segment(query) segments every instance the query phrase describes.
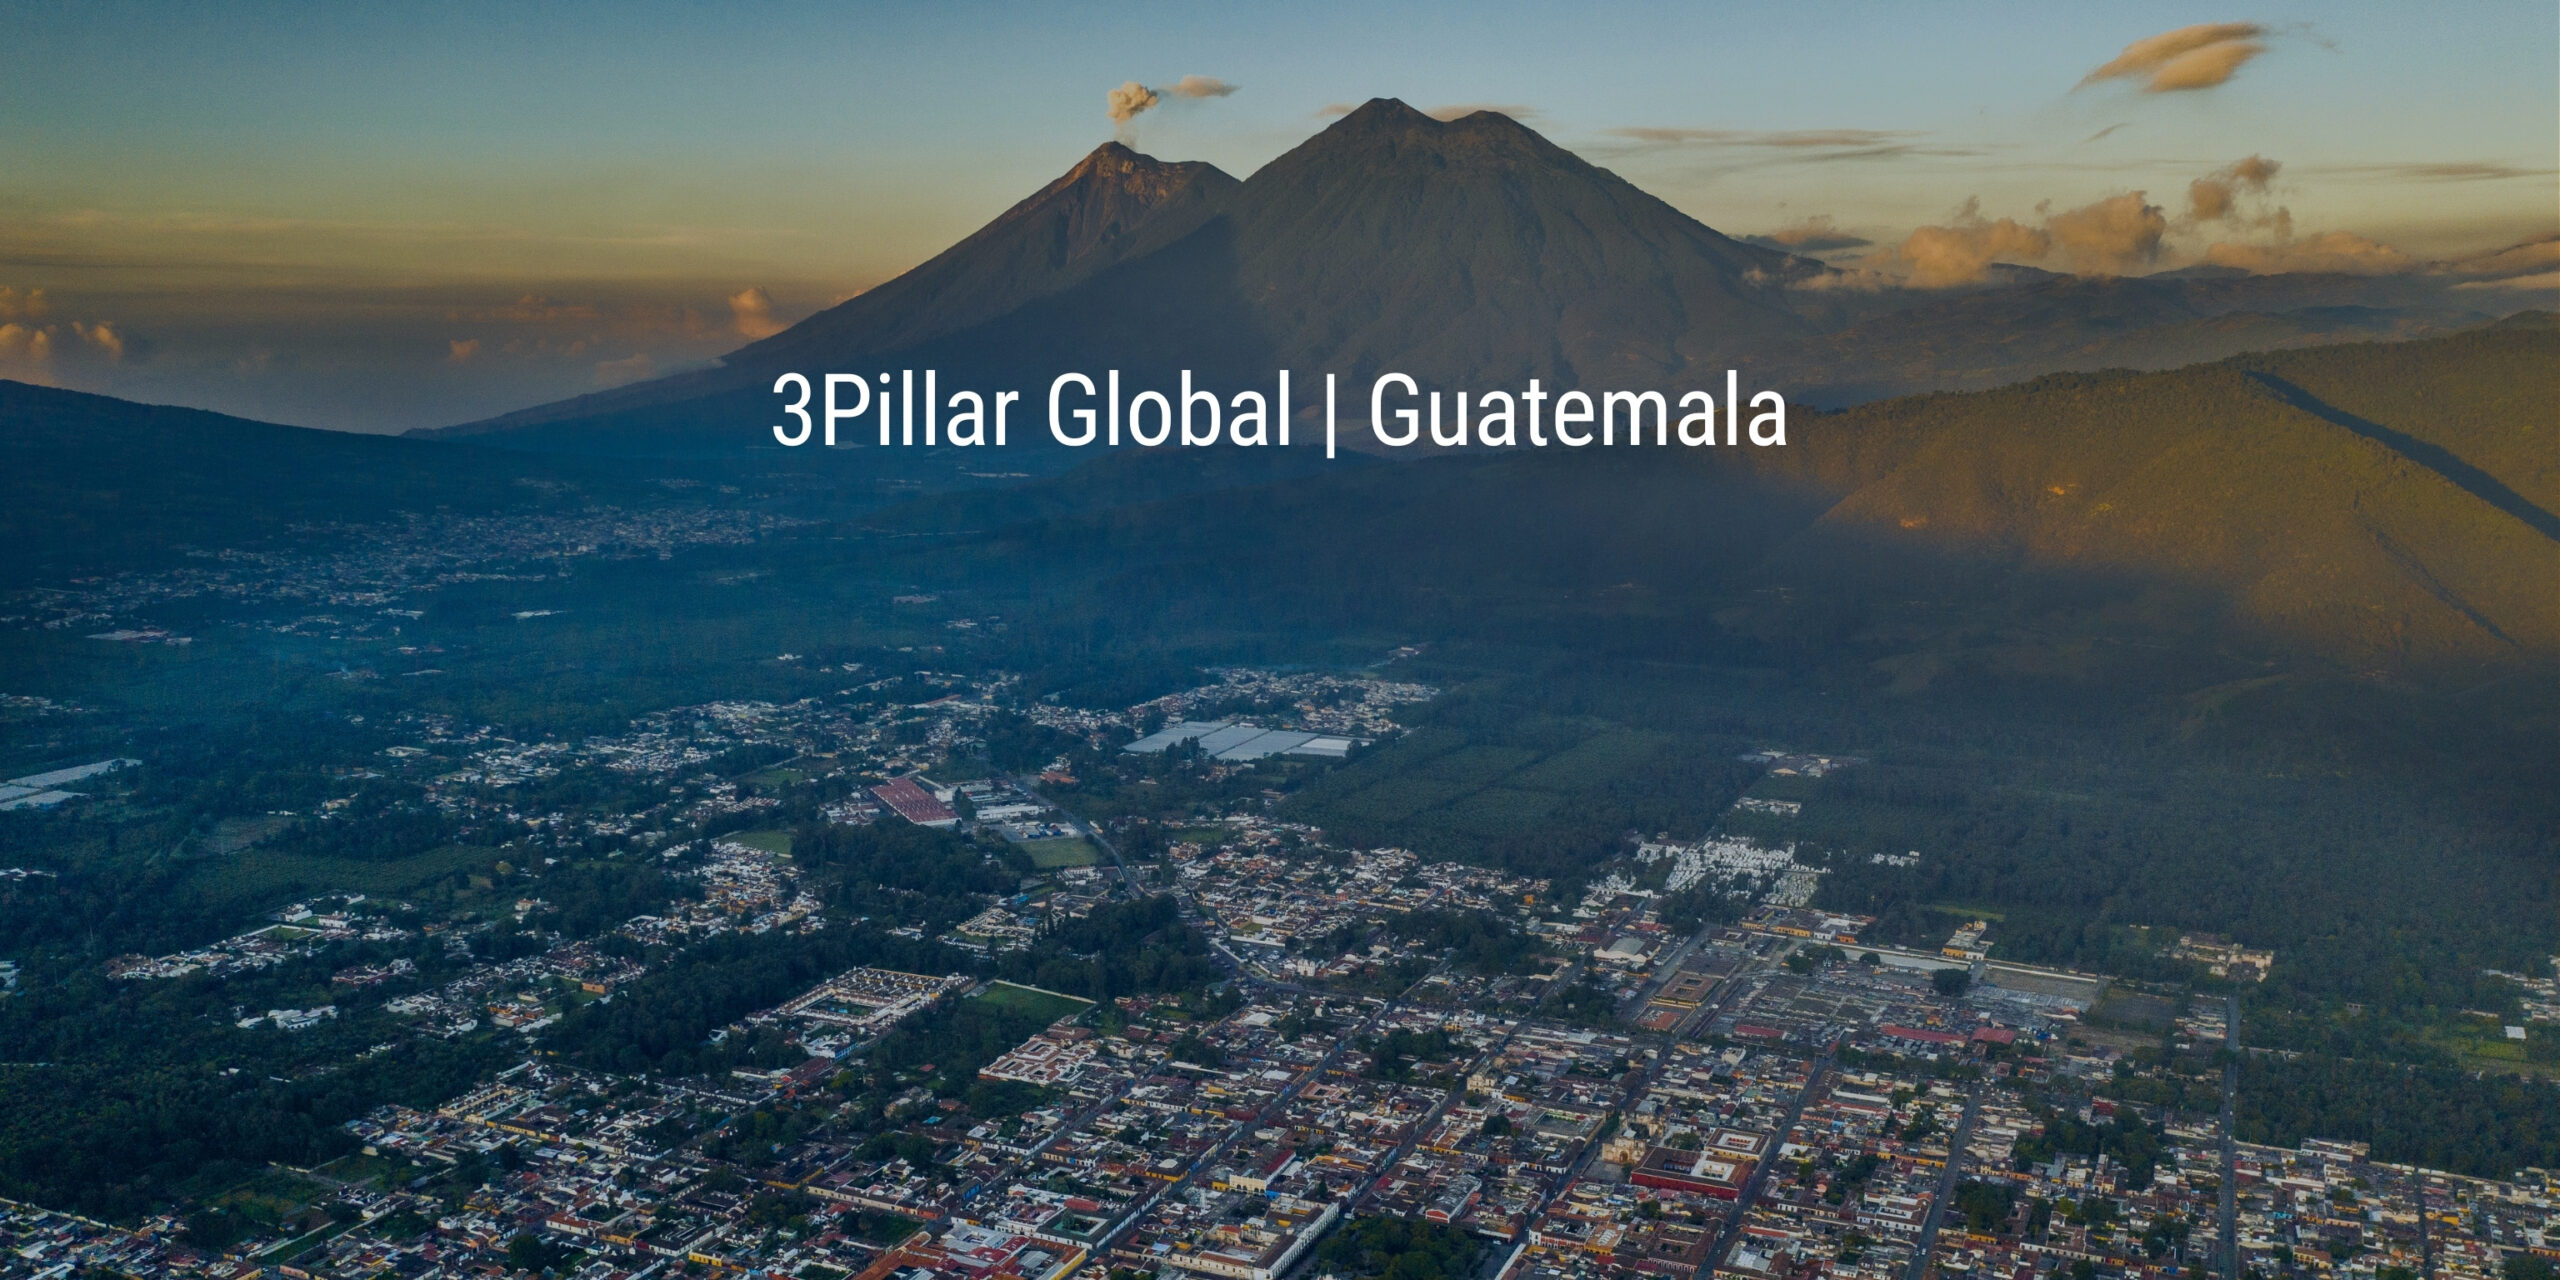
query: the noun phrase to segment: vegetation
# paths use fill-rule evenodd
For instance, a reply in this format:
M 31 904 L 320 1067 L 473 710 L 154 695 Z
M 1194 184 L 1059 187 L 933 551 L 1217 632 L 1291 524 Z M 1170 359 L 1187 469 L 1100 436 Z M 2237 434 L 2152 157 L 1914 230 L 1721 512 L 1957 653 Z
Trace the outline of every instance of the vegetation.
M 1 928 L 26 977 L 0 1016 L 0 1194 L 117 1218 L 222 1191 L 268 1160 L 305 1167 L 346 1153 L 345 1120 L 389 1100 L 433 1104 L 523 1049 L 513 1037 L 411 1038 L 379 1000 L 450 981 L 465 961 L 531 956 L 572 937 L 651 971 L 545 1029 L 541 1048 L 606 1071 L 709 1072 L 795 1060 L 781 1037 L 724 1030 L 851 964 L 974 974 L 1097 1001 L 1164 993 L 1205 1014 L 1238 998 L 1169 897 L 1110 901 L 1013 952 L 969 957 L 930 938 L 1092 850 L 825 818 L 851 788 L 778 747 L 736 748 L 697 766 L 742 804 L 642 844 L 602 827 L 533 848 L 522 824 L 439 806 L 426 783 L 463 761 L 387 764 L 428 716 L 538 744 L 626 730 L 635 715 L 726 699 L 890 709 L 916 747 L 951 680 L 1004 680 L 1007 701 L 1118 708 L 1194 685 L 1222 663 L 1365 665 L 1395 646 L 1428 643 L 1387 670 L 1446 690 L 1349 761 L 1142 759 L 1008 712 L 954 752 L 975 771 L 1072 767 L 1058 798 L 1108 828 L 1142 874 L 1175 834 L 1241 808 L 1315 825 L 1344 847 L 1398 846 L 1550 877 L 1560 901 L 1643 837 L 1748 830 L 1824 867 L 1818 906 L 1878 916 L 1872 939 L 1934 947 L 1971 913 L 1994 916 L 1996 955 L 2211 991 L 2231 989 L 2165 954 L 2182 931 L 2226 933 L 2279 957 L 2267 982 L 2236 987 L 2254 1047 L 2242 1069 L 2243 1136 L 2362 1138 L 2381 1156 L 2491 1174 L 2560 1162 L 2552 1086 L 2473 1072 L 2550 1070 L 2547 1048 L 2494 1043 L 2462 1011 L 2512 1011 L 2516 992 L 2484 969 L 2547 973 L 2555 941 L 2559 654 L 2546 469 L 2554 334 L 2517 330 L 2390 347 L 2288 352 L 2166 374 L 2079 374 L 1805 420 L 1788 451 L 1451 457 L 1395 467 L 1115 456 L 1067 480 L 905 500 L 705 463 L 735 494 L 661 486 L 647 469 L 301 433 L 0 388 L 10 581 L 199 564 L 181 546 L 319 554 L 457 519 L 543 519 L 609 505 L 668 519 L 712 506 L 796 520 L 748 543 L 525 562 L 441 586 L 390 629 L 326 636 L 240 615 L 218 592 L 170 596 L 135 619 L 190 632 L 192 646 L 105 644 L 76 628 L 0 627 L 5 692 L 83 708 L 60 716 L 0 708 L 0 776 L 115 755 L 144 760 L 86 804 L 0 815 Z M 974 1067 L 1065 1010 L 1002 987 L 902 1025 L 829 1098 L 869 1117 L 915 1085 L 982 1115 L 1023 1102 L 976 1086 Z M 724 835 L 788 853 L 828 911 L 827 926 L 650 951 L 610 927 L 694 893 L 695 840 Z M 400 900 L 415 937 L 231 978 L 111 983 L 111 959 L 201 946 L 332 890 Z M 1542 967 L 1534 939 L 1469 913 L 1415 912 L 1379 929 L 1408 956 L 1494 975 Z M 662 800 L 664 785 L 590 767 L 511 783 L 502 808 L 609 816 Z M 1798 815 L 1730 815 L 1735 797 L 1777 793 L 1740 754 L 1771 746 L 1861 754 L 1867 763 L 1783 787 Z M 2141 1166 L 2157 1139 L 2140 1121 L 2057 1118 L 2020 1155 L 2099 1151 Z M 339 1019 L 294 1035 L 241 1031 L 224 1014 L 344 1001 Z M 76 456 L 117 425 L 162 464 L 147 477 Z M 1615 1000 L 1587 979 L 1550 994 L 1541 1013 L 1605 1023 Z M 415 974 L 362 997 L 332 990 L 332 966 L 401 961 Z M 1674 928 L 1718 918 L 1731 904 L 1695 889 L 1661 903 Z M 1441 1045 L 1380 1045 L 1380 1072 L 1446 1059 Z M 209 1240 L 264 1212 L 254 1196 L 204 1215 Z M 241 459 L 258 458 L 260 502 L 238 502 Z M 2096 1018 L 2158 1031 L 2114 1005 Z
M 1485 1247 L 1483 1241 L 1459 1226 L 1416 1219 L 1363 1217 L 1348 1219 L 1316 1247 L 1314 1261 L 1322 1269 L 1358 1280 L 1463 1280 Z
M 2411 1066 L 2367 1060 L 2252 1054 L 2242 1063 L 2238 1133 L 2243 1141 L 2293 1147 L 2309 1136 L 2372 1143 L 2374 1159 L 2410 1163 L 2482 1177 L 2505 1178 L 2526 1167 L 2560 1167 L 2560 1084 L 2511 1076 L 2475 1074 L 2446 1066 Z

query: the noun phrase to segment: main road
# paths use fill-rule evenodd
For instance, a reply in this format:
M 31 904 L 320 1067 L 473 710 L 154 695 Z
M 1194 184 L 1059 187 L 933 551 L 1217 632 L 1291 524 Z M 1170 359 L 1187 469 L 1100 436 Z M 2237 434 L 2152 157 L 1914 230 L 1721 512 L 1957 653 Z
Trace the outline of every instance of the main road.
M 2239 1278 L 2236 1200 L 2236 1097 L 2241 1053 L 2240 1012 L 2236 996 L 2226 996 L 2226 1058 L 2221 1105 L 2221 1171 L 2219 1193 L 2219 1260 L 2224 1280 L 2235 1280 Z M 2423 1232 L 2423 1190 L 2421 1196 L 2421 1227 Z
M 1909 1280 L 1922 1280 L 1926 1275 L 1933 1246 L 1949 1204 L 1959 1184 L 1965 1148 L 1976 1120 L 1982 1089 L 1978 1082 L 1969 1089 L 1964 1110 L 1949 1142 L 1948 1153 L 1930 1211 L 1924 1222 L 1907 1276 Z

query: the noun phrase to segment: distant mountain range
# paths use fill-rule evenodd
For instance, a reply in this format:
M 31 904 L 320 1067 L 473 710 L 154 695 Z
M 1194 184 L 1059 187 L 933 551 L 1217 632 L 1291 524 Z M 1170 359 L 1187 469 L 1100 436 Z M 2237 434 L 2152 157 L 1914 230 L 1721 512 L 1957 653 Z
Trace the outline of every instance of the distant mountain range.
M 1325 463 L 1315 451 L 1172 450 L 1100 453 L 1071 474 L 884 508 L 898 488 L 864 490 L 803 468 L 613 460 L 305 430 L 0 382 L 0 540 L 14 548 L 8 582 L 171 564 L 186 545 L 215 550 L 411 513 L 663 503 L 670 469 L 755 483 L 809 515 L 940 537 L 890 544 L 947 548 L 945 572 L 1050 580 L 1148 619 L 1460 635 L 1723 647 L 1738 661 L 1772 651 L 1865 651 L 1892 680 L 1921 687 L 1972 664 L 2093 662 L 2090 643 L 2116 655 L 2210 651 L 2226 633 L 2361 673 L 2472 676 L 2560 664 L 2560 458 L 2551 443 L 2551 406 L 2560 403 L 2560 325 L 2545 311 L 2447 338 L 2259 353 L 2170 371 L 2055 374 L 1986 392 L 1905 397 L 1797 419 L 1787 448 L 1629 448 L 1456 454 L 1409 465 Z
M 1842 405 L 1915 391 L 1984 388 L 2051 371 L 2174 367 L 2252 350 L 2452 332 L 2502 315 L 2494 295 L 2452 291 L 2450 278 L 2184 271 L 2140 278 L 2080 278 L 2004 266 L 1985 287 L 1944 292 L 1837 287 L 1848 277 L 1816 261 L 1727 237 L 1494 111 L 1442 122 L 1389 98 L 1371 101 L 1240 182 L 1204 163 L 1167 164 L 1111 142 L 968 238 L 910 272 L 697 371 L 421 434 L 484 437 L 505 447 L 630 454 L 703 454 L 761 446 L 777 374 L 937 367 L 945 383 L 1038 390 L 1060 371 L 1117 368 L 1154 386 L 1189 368 L 1208 386 L 1260 385 L 1277 367 L 1364 382 L 1392 368 L 1432 386 L 1669 387 L 1710 383 L 1731 365 L 1807 404 Z M 1043 471 L 1074 462 L 1034 442 L 1019 464 Z
M 1440 386 L 1713 386 L 1724 369 L 1857 408 L 1799 415 L 1787 447 L 1476 454 L 1390 468 L 1220 450 L 1151 457 L 1045 447 L 1035 427 L 1007 451 L 847 451 L 848 468 L 767 468 L 798 509 L 839 519 L 855 509 L 971 537 L 946 545 L 1008 567 L 1052 562 L 1163 610 L 1427 633 L 1510 627 L 1602 636 L 1621 626 L 1739 649 L 1869 640 L 1894 680 L 1924 686 L 1989 649 L 2175 633 L 2181 646 L 2230 626 L 2354 671 L 2406 674 L 2560 664 L 2560 457 L 2550 433 L 2560 394 L 2560 334 L 2545 311 L 2488 321 L 2443 279 L 2192 273 L 2094 280 L 2019 270 L 1989 288 L 1888 298 L 1805 284 L 1838 276 L 1822 263 L 1730 239 L 1489 111 L 1444 123 L 1384 99 L 1363 107 L 1240 183 L 1204 164 L 1167 165 L 1111 144 L 931 263 L 697 372 L 399 441 L 341 436 L 0 383 L 0 494 L 16 580 L 166 562 L 180 544 L 215 546 L 411 509 L 514 510 L 549 493 L 565 501 L 657 502 L 669 475 L 770 464 L 776 372 L 935 367 L 955 385 L 1035 387 L 1061 370 L 1116 368 L 1159 387 L 1187 367 L 1211 386 L 1258 384 L 1276 367 L 1365 377 L 1392 368 Z M 882 512 L 914 491 L 1000 488 Z
M 2061 373 L 1993 391 L 1901 398 L 1807 419 L 1788 448 L 1480 452 L 1400 465 L 1345 467 L 1209 492 L 1147 494 L 1126 473 L 1186 456 L 1124 457 L 1026 488 L 937 499 L 911 508 L 891 529 L 970 531 L 975 555 L 1124 604 L 1132 618 L 1258 618 L 1263 625 L 1567 645 L 1593 654 L 1722 654 L 1726 663 L 1780 665 L 1815 652 L 1867 662 L 1876 681 L 1917 691 L 1944 682 L 1994 689 L 2019 676 L 2103 685 L 2131 662 L 2195 683 L 2206 671 L 2262 672 L 2247 655 L 2299 654 L 2347 673 L 2473 681 L 2495 671 L 2553 670 L 2560 653 L 2560 451 L 2552 447 L 2550 406 L 2560 403 L 2560 325 L 2536 313 L 2456 337 L 2254 354 L 2166 372 Z

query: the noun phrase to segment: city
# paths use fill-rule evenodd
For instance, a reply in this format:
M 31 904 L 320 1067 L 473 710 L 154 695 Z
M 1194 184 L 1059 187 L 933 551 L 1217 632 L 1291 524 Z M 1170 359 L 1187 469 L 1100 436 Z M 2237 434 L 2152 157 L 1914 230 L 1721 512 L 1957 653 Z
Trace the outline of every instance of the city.
M 121 983 L 173 982 L 318 962 L 351 1016 L 371 1002 L 414 1037 L 511 1036 L 516 1060 L 436 1106 L 385 1105 L 347 1124 L 348 1153 L 318 1167 L 275 1170 L 296 1211 L 217 1246 L 205 1220 L 165 1215 L 125 1228 L 13 1203 L 4 1219 L 12 1274 L 457 1276 L 505 1266 L 587 1278 L 698 1275 L 1055 1280 L 1192 1273 L 1244 1280 L 1316 1275 L 1367 1219 L 1429 1224 L 1479 1280 L 1715 1274 L 1735 1280 L 2267 1276 L 2508 1278 L 2560 1254 L 2560 1177 L 2538 1168 L 2491 1180 L 2375 1160 L 2363 1144 L 2314 1138 L 2293 1149 L 2243 1143 L 2233 1128 L 2238 999 L 1996 959 L 1997 926 L 1974 920 L 1933 951 L 1861 941 L 1873 919 L 1806 906 L 1825 869 L 1739 834 L 1636 840 L 1616 869 L 1562 898 L 1548 881 L 1391 849 L 1337 849 L 1318 828 L 1264 816 L 1261 795 L 1153 838 L 1151 858 L 1123 850 L 1148 824 L 1087 822 L 1042 794 L 1080 770 L 1238 767 L 1181 734 L 1096 749 L 1209 705 L 1297 698 L 1302 729 L 1382 737 L 1419 686 L 1234 671 L 1202 690 L 1109 713 L 1034 710 L 1086 744 L 1032 775 L 936 782 L 893 723 L 816 705 L 711 704 L 578 744 L 521 744 L 431 718 L 385 755 L 443 812 L 516 826 L 515 858 L 558 857 L 599 839 L 672 868 L 683 895 L 598 933 L 510 956 L 501 930 L 351 893 L 288 904 L 265 927 L 209 946 L 112 965 Z M 710 1041 L 762 1046 L 725 1072 L 605 1071 L 567 1061 L 545 1033 L 715 937 L 822 930 L 883 931 L 950 963 L 932 972 L 859 965 L 713 1031 Z M 808 851 L 749 827 L 775 807 L 705 765 L 759 745 L 786 759 L 750 767 L 891 777 L 825 804 L 830 827 L 970 834 L 1048 855 L 932 932 L 907 919 L 846 918 L 809 884 Z M 1215 968 L 1189 990 L 1093 998 L 988 973 L 1053 951 L 1078 928 L 1132 912 L 1199 935 Z M 616 819 L 509 807 L 506 796 L 567 769 L 645 779 L 666 798 Z M 1005 688 L 997 679 L 931 700 L 936 747 L 962 746 Z M 2222 938 L 2179 937 L 2175 955 L 2244 982 L 2276 960 Z M 238 1025 L 284 1035 L 340 1016 L 337 1006 L 256 1012 Z M 1858 759 L 1761 753 L 1777 778 L 1857 768 Z M 432 939 L 454 963 L 429 976 L 394 949 Z M 556 907 L 528 895 L 512 904 L 515 925 L 558 923 Z M 1733 812 L 1764 820 L 1795 803 L 1744 795 Z

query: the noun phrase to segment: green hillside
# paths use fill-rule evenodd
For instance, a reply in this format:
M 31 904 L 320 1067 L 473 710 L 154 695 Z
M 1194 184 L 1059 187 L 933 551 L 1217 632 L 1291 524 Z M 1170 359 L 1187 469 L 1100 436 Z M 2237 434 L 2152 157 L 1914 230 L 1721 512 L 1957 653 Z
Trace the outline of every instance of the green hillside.
M 2551 516 L 2556 464 L 2548 424 L 2560 394 L 2560 334 L 2498 329 L 2421 342 L 2333 347 L 2248 357 L 2166 373 L 2058 375 L 1994 392 L 1884 402 L 1820 421 L 1784 456 L 1755 455 L 1751 461 L 1817 486 L 1837 502 L 1776 560 L 1781 577 L 1848 560 L 1878 542 L 2029 566 L 2130 574 L 2212 593 L 2237 620 L 2355 669 L 2414 673 L 2560 657 L 2560 541 Z

